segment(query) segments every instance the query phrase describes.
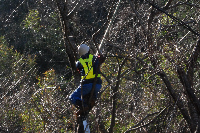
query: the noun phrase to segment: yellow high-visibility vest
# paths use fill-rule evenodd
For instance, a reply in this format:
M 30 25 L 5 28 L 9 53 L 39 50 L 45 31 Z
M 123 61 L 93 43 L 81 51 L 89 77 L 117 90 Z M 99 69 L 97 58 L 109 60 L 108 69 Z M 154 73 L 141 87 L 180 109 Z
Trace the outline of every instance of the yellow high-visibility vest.
M 81 76 L 82 79 L 90 79 L 95 78 L 95 74 L 93 72 L 93 66 L 92 68 L 93 63 L 92 65 L 93 55 L 91 54 L 89 54 L 89 58 L 85 59 L 80 58 L 79 60 L 83 67 L 84 68 L 85 76 Z M 97 77 L 100 77 L 102 75 L 98 74 Z

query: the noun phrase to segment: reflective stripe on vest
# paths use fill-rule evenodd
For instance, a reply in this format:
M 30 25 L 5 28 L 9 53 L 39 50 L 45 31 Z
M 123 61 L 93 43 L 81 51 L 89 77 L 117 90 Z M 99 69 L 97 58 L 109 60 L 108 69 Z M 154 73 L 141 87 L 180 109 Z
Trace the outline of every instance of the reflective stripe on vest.
M 93 73 L 93 69 L 92 65 L 93 55 L 91 54 L 89 54 L 89 58 L 85 59 L 80 58 L 79 60 L 83 67 L 84 68 L 85 76 L 81 76 L 82 79 L 90 79 L 95 78 L 95 74 Z M 102 75 L 98 74 L 97 77 L 100 77 Z

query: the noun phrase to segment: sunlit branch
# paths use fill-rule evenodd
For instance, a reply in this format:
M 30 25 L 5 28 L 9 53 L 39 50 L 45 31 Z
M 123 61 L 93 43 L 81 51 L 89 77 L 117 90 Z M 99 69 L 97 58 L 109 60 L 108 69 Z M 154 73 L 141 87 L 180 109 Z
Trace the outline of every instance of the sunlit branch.
M 99 46 L 99 50 L 101 50 L 102 44 L 103 44 L 105 39 L 107 36 L 113 22 L 116 16 L 117 12 L 119 8 L 119 6 L 121 2 L 121 0 L 119 0 L 116 6 L 116 8 L 111 19 L 107 28 L 104 34 L 100 44 Z M 97 52 L 99 51 L 97 51 L 96 55 L 100 54 L 102 54 Z
M 72 16 L 75 12 L 75 10 L 79 7 L 80 3 L 80 1 L 78 1 L 71 11 L 67 14 L 68 17 Z

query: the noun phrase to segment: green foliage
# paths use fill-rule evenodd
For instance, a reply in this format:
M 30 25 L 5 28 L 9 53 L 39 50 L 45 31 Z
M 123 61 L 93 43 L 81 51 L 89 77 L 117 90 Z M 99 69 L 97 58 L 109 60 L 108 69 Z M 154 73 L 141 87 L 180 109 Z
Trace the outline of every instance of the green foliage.
M 164 14 L 162 16 L 161 23 L 164 25 L 171 25 L 175 24 L 175 23 L 172 18 L 171 18 L 168 16 Z M 176 13 L 173 13 L 173 16 L 176 16 Z
M 62 96 L 65 95 L 61 92 L 64 91 L 56 84 L 61 81 L 56 77 L 55 72 L 52 68 L 51 70 L 46 71 L 43 76 L 39 76 L 37 77 L 39 89 L 32 95 L 30 99 L 27 103 L 23 112 L 21 112 L 21 116 L 23 121 L 23 131 L 26 132 L 51 132 L 55 131 L 62 132 L 66 132 L 66 128 L 69 133 L 72 129 L 72 123 L 74 123 L 73 116 L 74 115 L 71 116 L 68 114 L 63 113 L 62 111 L 72 111 L 72 108 L 70 108 L 66 107 L 65 97 Z
M 7 45 L 6 41 L 5 41 L 2 36 L 1 39 L 0 53 L 1 59 L 0 61 L 2 65 L 0 67 L 1 73 L 2 71 L 1 76 L 5 78 L 14 80 L 16 83 L 18 79 L 23 78 L 23 76 L 29 76 L 27 75 L 22 75 L 25 74 L 29 74 L 33 71 L 34 71 L 35 62 L 34 61 L 34 57 L 33 57 L 29 55 L 26 57 L 25 57 L 19 53 L 15 51 L 14 51 L 12 47 L 10 49 Z M 31 77 L 34 77 L 34 74 L 32 74 Z
M 30 29 L 31 29 L 38 32 L 40 27 L 41 27 L 39 22 L 40 22 L 41 17 L 40 19 L 39 14 L 40 13 L 36 10 L 30 10 L 28 15 L 25 20 L 22 21 L 24 22 L 22 22 L 25 28 Z
M 1 64 L 0 69 L 1 73 L 0 78 L 1 86 L 0 91 L 2 110 L 0 110 L 0 117 L 1 121 L 0 124 L 5 126 L 1 127 L 4 129 L 8 129 L 8 131 L 13 132 L 15 129 L 17 133 L 22 131 L 23 123 L 23 117 L 21 117 L 21 111 L 19 106 L 23 106 L 24 100 L 24 93 L 27 98 L 28 98 L 31 93 L 32 90 L 30 90 L 31 86 L 35 83 L 35 66 L 34 57 L 33 57 L 29 55 L 26 57 L 15 51 L 14 51 L 12 47 L 10 48 L 6 45 L 8 45 L 4 37 L 1 37 L 0 40 L 1 44 L 0 45 L 0 54 L 1 58 L 0 62 Z M 9 102 L 13 100 L 11 99 L 16 99 L 11 103 Z M 20 103 L 20 105 L 16 107 L 17 103 Z M 7 124 L 2 124 L 5 123 Z
M 36 55 L 36 61 L 38 65 L 39 69 L 39 73 L 43 73 L 53 67 L 57 74 L 58 73 L 63 74 L 64 71 L 66 71 L 65 67 L 68 63 L 67 58 L 65 52 L 65 48 L 62 39 L 63 38 L 60 26 L 58 15 L 57 13 L 52 11 L 48 14 L 48 18 L 43 18 L 41 13 L 37 10 L 30 10 L 29 13 L 26 18 L 22 23 L 21 26 L 23 28 L 23 32 L 26 34 L 25 37 L 28 41 L 26 42 L 24 51 L 31 54 Z
M 55 71 L 56 70 L 53 69 L 49 70 L 42 74 L 44 74 L 44 78 L 43 76 L 39 76 L 37 79 L 38 81 L 38 85 L 41 87 L 47 86 L 51 87 L 55 85 L 55 81 L 57 81 L 57 77 L 56 76 Z
M 12 60 L 9 59 L 13 59 L 15 55 L 15 54 L 12 50 L 12 48 L 9 48 L 5 45 L 7 45 L 5 40 L 3 36 L 1 36 L 0 41 L 1 45 L 0 43 L 0 51 L 1 61 L 0 59 L 1 63 L 0 70 L 1 71 L 1 75 L 5 75 L 9 72 L 10 72 L 12 68 L 11 63 L 12 65 Z M 5 72 L 6 71 L 8 72 Z

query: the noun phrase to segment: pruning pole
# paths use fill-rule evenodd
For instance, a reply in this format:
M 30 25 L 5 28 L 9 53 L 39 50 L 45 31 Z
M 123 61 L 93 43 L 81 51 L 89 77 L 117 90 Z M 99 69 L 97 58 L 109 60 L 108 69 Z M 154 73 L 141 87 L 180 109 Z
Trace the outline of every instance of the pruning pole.
M 109 22 L 109 24 L 106 30 L 99 46 L 98 48 L 97 46 L 97 51 L 96 55 L 101 54 L 102 54 L 101 51 L 100 51 L 106 37 L 109 31 L 114 20 L 116 16 L 116 14 L 119 8 L 119 6 L 121 2 L 121 0 L 119 0 L 117 4 L 114 12 L 112 17 Z M 88 133 L 90 133 L 90 129 L 88 124 L 87 123 L 87 119 L 83 121 L 80 122 L 83 122 L 84 127 L 84 131 Z M 90 103 L 93 94 L 91 94 L 90 98 L 89 97 L 89 101 Z M 91 93 L 94 93 L 94 88 L 95 88 L 93 85 L 92 92 Z M 97 78 L 96 76 L 95 78 Z
M 112 24 L 115 18 L 121 2 L 121 0 L 119 0 L 117 4 L 114 12 L 112 17 L 109 22 L 108 26 L 105 32 L 100 44 L 99 47 L 97 47 L 96 57 L 98 54 L 102 55 L 101 50 L 101 48 L 107 35 L 109 30 L 110 30 Z M 92 88 L 91 93 L 89 100 L 89 104 L 90 103 L 93 95 L 96 84 L 97 78 L 97 74 L 96 74 L 94 83 Z M 99 64 L 98 69 L 100 66 Z
M 97 51 L 96 55 L 101 54 L 103 54 L 101 52 L 101 48 L 108 33 L 115 18 L 118 10 L 119 8 L 119 6 L 121 2 L 121 0 L 119 0 L 117 4 L 114 12 L 112 18 L 111 18 L 108 26 L 105 32 L 100 44 L 98 48 L 97 46 Z
M 121 0 L 119 0 L 117 4 L 114 12 L 112 18 L 111 18 L 108 26 L 105 32 L 100 44 L 98 48 L 97 46 L 97 50 L 96 57 L 98 54 L 102 55 L 101 50 L 101 48 L 105 39 L 107 35 L 109 30 L 110 30 L 112 24 L 115 18 L 121 2 Z M 96 83 L 97 78 L 97 74 L 96 73 L 95 79 L 95 83 L 94 83 L 91 91 L 91 95 L 89 99 L 89 104 L 91 102 L 92 96 L 94 92 L 94 90 Z M 99 65 L 98 67 L 100 67 Z

